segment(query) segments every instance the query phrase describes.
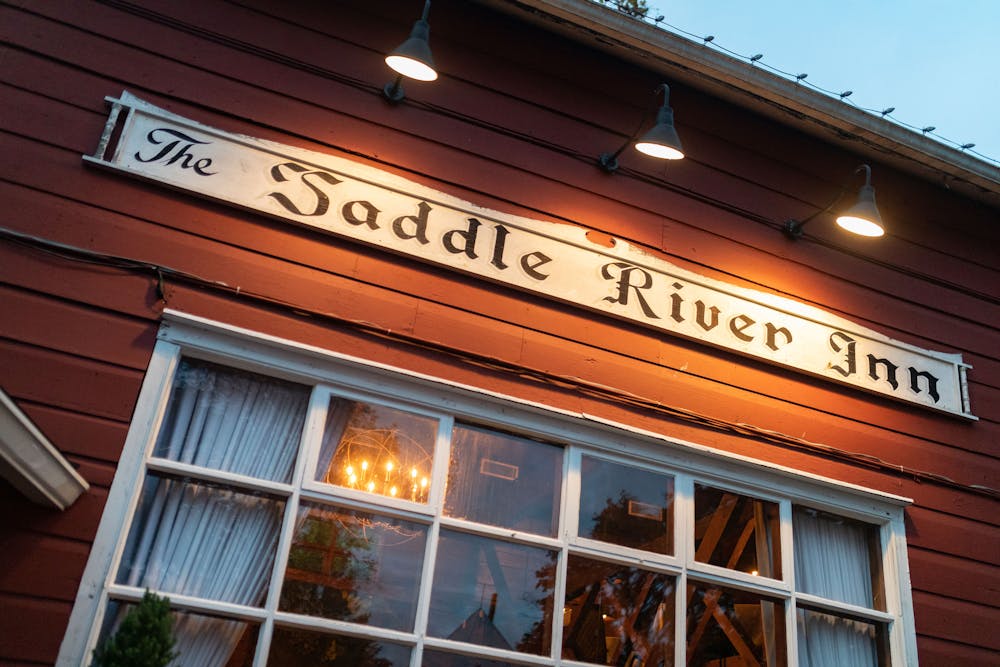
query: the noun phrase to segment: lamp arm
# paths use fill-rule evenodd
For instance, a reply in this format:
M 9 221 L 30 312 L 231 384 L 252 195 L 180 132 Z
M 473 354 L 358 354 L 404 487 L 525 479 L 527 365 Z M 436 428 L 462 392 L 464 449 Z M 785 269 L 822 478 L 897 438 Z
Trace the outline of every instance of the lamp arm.
M 598 165 L 605 171 L 610 173 L 618 169 L 618 164 L 617 158 L 640 134 L 644 127 L 648 124 L 650 120 L 658 111 L 658 109 L 653 109 L 646 112 L 633 132 L 618 149 L 611 153 L 602 153 L 597 160 Z M 663 106 L 667 106 L 669 101 L 669 86 L 665 83 L 660 83 L 653 91 L 654 95 L 662 90 L 664 93 L 664 102 Z
M 832 199 L 828 205 L 823 208 L 818 210 L 801 220 L 791 219 L 786 220 L 784 224 L 783 231 L 789 238 L 796 239 L 800 238 L 803 233 L 803 229 L 806 224 L 820 215 L 829 212 L 841 199 L 847 191 L 850 186 L 850 175 L 836 196 Z M 861 164 L 851 172 L 851 177 L 863 171 L 865 174 L 865 184 L 870 186 L 871 171 L 870 166 L 866 164 Z

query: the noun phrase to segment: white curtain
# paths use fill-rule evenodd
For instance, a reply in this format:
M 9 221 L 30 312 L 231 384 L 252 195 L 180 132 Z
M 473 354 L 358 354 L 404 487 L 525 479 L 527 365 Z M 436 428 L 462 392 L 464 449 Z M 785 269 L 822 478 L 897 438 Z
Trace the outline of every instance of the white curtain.
M 802 508 L 796 508 L 793 517 L 795 552 L 795 574 L 797 587 L 804 592 L 868 608 L 873 608 L 872 574 L 870 563 L 870 541 L 873 537 L 871 526 Z M 878 663 L 874 625 L 827 614 L 800 609 L 798 615 L 799 659 L 802 667 L 876 667 Z
M 184 361 L 178 370 L 167 415 L 154 452 L 155 456 L 186 463 L 284 482 L 289 482 L 308 399 L 308 389 L 302 386 L 203 363 Z
M 259 605 L 265 595 L 275 554 L 284 505 L 282 501 L 207 484 L 149 475 L 133 523 L 118 579 L 119 583 L 152 589 L 166 595 L 173 593 L 247 605 Z M 155 456 L 274 480 L 289 481 L 308 402 L 308 388 L 209 365 L 185 362 L 179 371 Z M 242 623 L 189 614 L 178 615 L 175 630 L 179 655 L 173 664 L 188 667 L 223 667 L 247 627 Z

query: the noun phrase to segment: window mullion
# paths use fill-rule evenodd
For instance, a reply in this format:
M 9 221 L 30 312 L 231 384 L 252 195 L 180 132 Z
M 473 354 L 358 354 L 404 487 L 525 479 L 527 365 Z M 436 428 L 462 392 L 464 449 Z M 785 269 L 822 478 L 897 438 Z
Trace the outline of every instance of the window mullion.
M 294 536 L 303 480 L 307 470 L 316 468 L 313 459 L 318 455 L 330 399 L 329 391 L 322 387 L 314 387 L 311 395 L 308 414 L 298 449 L 292 482 L 293 490 L 287 500 L 281 533 L 279 537 L 271 578 L 265 602 L 266 617 L 259 633 L 254 662 L 254 667 L 264 667 L 267 661 L 274 624 L 274 615 L 277 610 L 284 572 L 287 564 L 291 544 Z
M 677 587 L 675 599 L 675 626 L 675 665 L 687 665 L 687 570 L 694 558 L 693 548 L 694 542 L 694 480 L 689 474 L 677 473 L 675 477 L 674 521 L 675 525 L 675 553 L 683 569 L 677 578 Z
M 431 477 L 432 481 L 427 507 L 433 512 L 433 520 L 429 528 L 420 581 L 420 589 L 414 623 L 414 630 L 418 641 L 411 654 L 411 667 L 417 667 L 421 664 L 424 642 L 428 625 L 431 590 L 434 576 L 444 500 L 444 487 L 446 483 L 451 440 L 454 424 L 453 418 L 446 416 L 440 418 Z

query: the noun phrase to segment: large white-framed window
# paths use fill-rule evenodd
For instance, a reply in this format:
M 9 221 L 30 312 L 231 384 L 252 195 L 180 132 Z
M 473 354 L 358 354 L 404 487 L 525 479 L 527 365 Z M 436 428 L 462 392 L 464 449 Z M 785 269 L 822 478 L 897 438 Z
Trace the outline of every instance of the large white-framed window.
M 871 666 L 917 664 L 902 515 L 908 500 L 723 453 L 698 445 L 429 378 L 176 313 L 167 313 L 57 664 L 86 665 L 93 649 L 147 589 L 170 598 L 181 665 L 230 667 L 312 665 L 465 667 L 515 665 Z

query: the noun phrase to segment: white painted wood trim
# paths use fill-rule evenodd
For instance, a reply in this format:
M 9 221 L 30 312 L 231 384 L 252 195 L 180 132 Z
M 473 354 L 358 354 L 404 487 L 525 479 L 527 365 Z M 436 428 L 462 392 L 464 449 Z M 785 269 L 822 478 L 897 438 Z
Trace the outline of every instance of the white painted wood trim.
M 70 463 L 4 391 L 0 387 L 0 474 L 32 502 L 46 507 L 63 510 L 73 504 L 90 486 L 76 471 Z

